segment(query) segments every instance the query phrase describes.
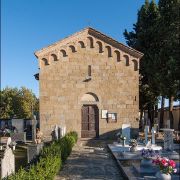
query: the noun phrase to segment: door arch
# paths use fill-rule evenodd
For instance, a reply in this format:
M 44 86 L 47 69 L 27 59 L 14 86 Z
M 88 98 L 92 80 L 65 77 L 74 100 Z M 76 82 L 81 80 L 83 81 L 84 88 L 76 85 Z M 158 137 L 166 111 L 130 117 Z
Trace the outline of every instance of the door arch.
M 97 106 L 98 105 L 93 105 L 89 104 L 87 105 L 83 105 L 81 111 L 81 137 L 84 138 L 94 138 L 99 136 L 99 110 Z

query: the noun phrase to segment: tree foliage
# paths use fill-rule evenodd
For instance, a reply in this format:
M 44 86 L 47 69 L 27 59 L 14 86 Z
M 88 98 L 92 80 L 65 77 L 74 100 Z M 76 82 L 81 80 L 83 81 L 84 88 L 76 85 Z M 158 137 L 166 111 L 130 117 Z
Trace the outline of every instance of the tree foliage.
M 18 118 L 32 118 L 32 112 L 34 113 L 38 113 L 39 109 L 38 99 L 36 97 L 32 92 L 32 91 L 24 87 L 21 87 L 20 89 L 7 87 L 1 91 L 0 92 L 0 103 L 1 107 L 0 112 L 0 118 L 11 118 L 14 116 L 16 116 Z
M 180 0 L 159 0 L 158 6 L 154 0 L 150 2 L 146 0 L 144 5 L 139 9 L 137 21 L 133 26 L 133 31 L 129 32 L 125 29 L 124 35 L 127 41 L 128 45 L 144 53 L 144 57 L 142 59 L 140 63 L 140 72 L 141 76 L 140 91 L 140 109 L 147 109 L 150 111 L 157 103 L 158 97 L 161 96 L 168 98 L 173 102 L 173 100 L 178 98 L 177 93 L 179 89 L 180 72 L 179 49 L 179 26 L 180 20 L 179 16 Z M 174 119 L 171 116 L 170 119 Z M 152 119 L 152 117 L 149 118 Z

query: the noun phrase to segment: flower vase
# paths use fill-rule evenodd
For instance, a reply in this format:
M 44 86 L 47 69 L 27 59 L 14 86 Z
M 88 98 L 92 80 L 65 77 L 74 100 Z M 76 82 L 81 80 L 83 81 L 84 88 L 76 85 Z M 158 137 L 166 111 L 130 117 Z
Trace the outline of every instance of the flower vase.
M 155 176 L 157 176 L 155 177 L 159 180 L 171 180 L 171 176 L 172 175 L 163 173 L 160 171 L 158 171 Z

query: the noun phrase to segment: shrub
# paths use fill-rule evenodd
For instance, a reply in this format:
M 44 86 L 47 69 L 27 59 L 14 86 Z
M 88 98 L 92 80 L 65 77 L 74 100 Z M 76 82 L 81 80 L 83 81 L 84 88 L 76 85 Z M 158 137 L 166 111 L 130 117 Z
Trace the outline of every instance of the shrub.
M 53 141 L 51 144 L 44 147 L 39 156 L 34 164 L 31 164 L 27 170 L 21 168 L 18 172 L 3 179 L 12 180 L 53 180 L 58 171 L 62 168 L 62 164 L 67 158 L 70 154 L 72 150 L 72 148 L 77 141 L 78 137 L 76 132 L 69 132 L 71 133 L 67 133 L 64 137 L 57 141 Z

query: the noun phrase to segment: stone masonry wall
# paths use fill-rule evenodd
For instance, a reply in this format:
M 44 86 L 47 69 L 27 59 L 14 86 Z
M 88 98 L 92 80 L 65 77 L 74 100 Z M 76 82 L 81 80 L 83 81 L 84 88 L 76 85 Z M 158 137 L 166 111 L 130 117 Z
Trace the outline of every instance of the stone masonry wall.
M 56 124 L 60 126 L 66 126 L 67 131 L 76 130 L 81 138 L 81 109 L 83 104 L 87 104 L 90 102 L 82 102 L 81 99 L 83 95 L 89 92 L 96 94 L 99 100 L 98 102 L 94 102 L 91 104 L 97 104 L 99 111 L 99 134 L 100 136 L 112 131 L 120 129 L 123 123 L 130 123 L 133 128 L 138 128 L 138 121 L 135 119 L 138 118 L 139 89 L 139 75 L 138 66 L 139 60 L 131 55 L 118 49 L 118 54 L 116 48 L 94 37 L 86 33 L 78 35 L 71 42 L 67 42 L 61 46 L 50 47 L 49 51 L 44 52 L 39 55 L 40 71 L 39 77 L 40 81 L 40 127 L 46 139 L 49 138 L 52 130 Z M 117 113 L 117 123 L 108 123 L 106 119 L 101 119 L 101 110 L 105 108 L 109 112 Z M 88 73 L 88 65 L 91 65 L 91 80 L 86 82 L 84 81 Z M 85 48 L 83 48 L 83 44 L 79 42 L 81 40 L 84 44 Z M 60 55 L 60 48 L 64 50 Z M 52 53 L 58 55 L 53 57 Z

